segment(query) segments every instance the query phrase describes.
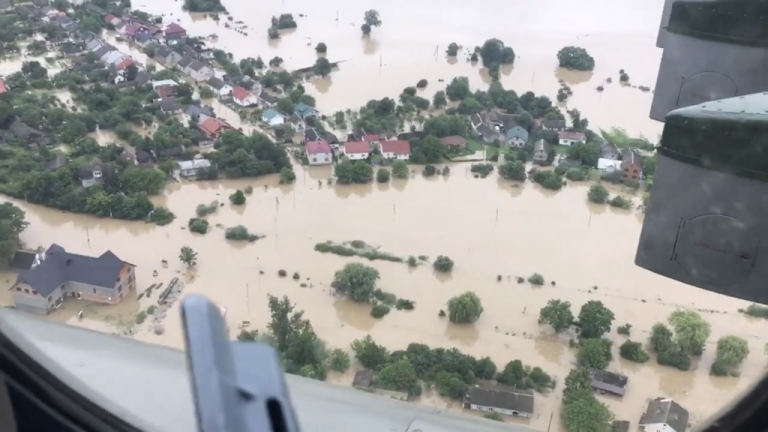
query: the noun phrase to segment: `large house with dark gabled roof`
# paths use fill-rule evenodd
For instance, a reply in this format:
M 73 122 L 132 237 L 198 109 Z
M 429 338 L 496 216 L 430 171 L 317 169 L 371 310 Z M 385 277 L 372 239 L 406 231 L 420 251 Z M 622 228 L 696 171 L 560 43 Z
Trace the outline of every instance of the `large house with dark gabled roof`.
M 20 272 L 15 283 L 10 288 L 15 307 L 23 311 L 46 315 L 58 308 L 67 296 L 95 302 L 110 304 L 118 304 L 136 285 L 134 265 L 122 260 L 109 250 L 98 257 L 92 257 L 68 252 L 61 246 L 53 244 L 44 252 L 38 253 L 30 269 Z

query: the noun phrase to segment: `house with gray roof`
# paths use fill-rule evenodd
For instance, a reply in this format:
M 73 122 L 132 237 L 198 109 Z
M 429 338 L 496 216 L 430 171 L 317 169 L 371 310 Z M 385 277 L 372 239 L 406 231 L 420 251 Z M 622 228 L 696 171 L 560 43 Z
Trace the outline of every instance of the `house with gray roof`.
M 215 117 L 213 111 L 208 107 L 202 107 L 195 105 L 190 105 L 187 109 L 184 115 L 187 121 L 191 121 L 195 118 L 197 118 L 197 124 L 200 124 L 206 120 L 211 117 Z
M 103 62 L 108 65 L 116 65 L 125 59 L 130 57 L 119 51 L 112 51 L 105 55 L 102 59 Z
M 0 0 L 0 11 L 9 11 L 13 9 L 13 5 L 11 1 L 12 0 Z
M 175 66 L 183 72 L 186 73 L 186 71 L 189 67 L 195 60 L 185 56 L 178 60 Z
M 214 71 L 211 67 L 204 63 L 195 59 L 188 67 L 184 68 L 184 72 L 197 81 L 206 81 L 214 76 Z
M 590 385 L 593 389 L 601 393 L 607 393 L 619 396 L 623 396 L 625 395 L 628 382 L 628 377 L 617 373 L 596 369 L 590 369 L 591 384 Z
M 486 412 L 496 412 L 502 414 L 513 416 L 531 418 L 534 411 L 534 394 L 530 391 L 517 389 L 512 387 L 497 384 L 485 386 L 474 385 L 467 388 L 463 401 L 463 408 Z
M 155 59 L 162 63 L 168 67 L 172 67 L 180 64 L 180 63 L 184 58 L 178 52 L 174 51 L 169 48 L 164 46 L 161 46 L 156 49 Z
M 45 251 L 37 254 L 30 269 L 20 272 L 15 282 L 10 288 L 15 307 L 22 311 L 46 315 L 58 308 L 68 297 L 109 304 L 117 304 L 132 290 L 136 288 L 135 265 L 122 260 L 109 250 L 97 257 L 69 253 L 61 245 L 53 244 Z
M 91 39 L 91 40 L 87 42 L 86 46 L 89 51 L 95 51 L 100 48 L 103 44 L 99 39 Z
M 524 146 L 528 140 L 529 136 L 529 132 L 520 126 L 515 126 L 506 130 L 504 135 L 506 144 L 511 146 L 520 148 Z
M 688 429 L 689 412 L 671 399 L 661 397 L 650 401 L 647 410 L 641 417 L 639 424 L 646 432 L 656 431 L 675 432 L 684 432 Z

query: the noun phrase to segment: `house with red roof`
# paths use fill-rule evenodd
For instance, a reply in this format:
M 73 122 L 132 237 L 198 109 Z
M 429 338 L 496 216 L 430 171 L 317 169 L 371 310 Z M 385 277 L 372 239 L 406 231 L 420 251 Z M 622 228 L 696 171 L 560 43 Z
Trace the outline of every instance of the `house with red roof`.
M 341 151 L 348 159 L 353 160 L 362 160 L 367 159 L 370 154 L 370 145 L 366 142 L 347 142 L 342 147 Z
M 586 136 L 584 133 L 576 131 L 558 131 L 559 145 L 569 146 L 580 142 L 585 144 L 586 140 Z
M 133 60 L 130 58 L 125 58 L 116 64 L 115 66 L 117 70 L 125 70 L 130 66 L 135 64 Z
M 305 144 L 306 154 L 310 165 L 327 165 L 333 163 L 332 151 L 329 144 L 324 141 L 310 141 Z
M 187 36 L 187 30 L 175 23 L 170 23 L 166 28 L 164 32 L 165 38 L 167 40 L 177 39 L 181 39 Z
M 231 93 L 233 100 L 237 105 L 244 107 L 252 106 L 258 104 L 258 97 L 250 92 L 244 88 L 240 86 L 236 86 Z
M 366 135 L 361 138 L 361 142 L 362 141 L 369 144 L 370 145 L 376 145 L 380 142 L 380 138 L 379 135 Z
M 224 132 L 230 130 L 234 130 L 234 128 L 227 123 L 222 120 L 212 117 L 210 117 L 198 124 L 198 128 L 207 138 L 212 139 L 216 139 Z
M 0 80 L 0 94 L 5 93 L 7 91 L 5 83 L 3 80 Z
M 395 141 L 381 141 L 379 145 L 381 153 L 383 157 L 389 159 L 408 160 L 410 156 L 410 144 L 408 141 L 399 140 Z

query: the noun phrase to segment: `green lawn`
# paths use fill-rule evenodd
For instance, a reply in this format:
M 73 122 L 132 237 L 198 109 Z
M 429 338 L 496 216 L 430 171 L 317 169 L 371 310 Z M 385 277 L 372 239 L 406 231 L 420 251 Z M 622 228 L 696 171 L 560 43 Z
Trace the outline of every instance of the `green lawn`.
M 472 152 L 480 151 L 484 150 L 485 147 L 483 143 L 472 138 L 468 138 L 467 141 L 466 139 L 467 143 L 466 149 L 471 151 Z
M 560 155 L 567 155 L 568 149 L 569 148 L 568 146 L 558 145 L 553 146 L 553 147 L 556 153 Z

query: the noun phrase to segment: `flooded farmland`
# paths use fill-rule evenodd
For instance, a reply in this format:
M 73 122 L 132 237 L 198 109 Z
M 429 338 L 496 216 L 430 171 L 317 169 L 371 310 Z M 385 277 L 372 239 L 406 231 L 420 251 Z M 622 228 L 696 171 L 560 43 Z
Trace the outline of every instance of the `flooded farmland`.
M 586 186 L 569 186 L 556 194 L 529 183 L 520 188 L 498 178 L 475 179 L 465 172 L 466 165 L 455 165 L 447 178 L 396 180 L 391 185 L 326 186 L 331 168 L 298 169 L 296 185 L 278 186 L 276 178 L 242 181 L 200 182 L 171 186 L 155 203 L 167 206 L 179 216 L 173 224 L 163 227 L 142 223 L 102 220 L 19 203 L 32 224 L 22 237 L 29 247 L 46 246 L 54 240 L 76 253 L 96 254 L 108 249 L 136 265 L 140 292 L 151 284 L 180 276 L 187 283 L 184 293 L 202 293 L 227 309 L 227 319 L 234 334 L 239 323 L 247 319 L 253 328 L 263 328 L 269 318 L 265 294 L 288 295 L 306 315 L 329 347 L 342 347 L 367 334 L 392 349 L 404 348 L 410 342 L 457 348 L 476 356 L 490 356 L 500 365 L 514 359 L 538 366 L 562 380 L 575 362 L 574 351 L 567 346 L 572 334 L 554 335 L 550 328 L 537 325 L 538 311 L 552 297 L 570 301 L 577 308 L 590 299 L 600 299 L 617 315 L 614 325 L 633 324 L 633 340 L 643 340 L 652 326 L 678 307 L 699 308 L 714 330 L 699 365 L 690 373 L 660 367 L 653 362 L 640 365 L 620 360 L 615 346 L 612 368 L 630 376 L 629 391 L 622 401 L 604 398 L 619 419 L 637 421 L 647 398 L 669 395 L 691 410 L 694 424 L 720 408 L 753 382 L 765 370 L 763 322 L 749 320 L 736 312 L 745 303 L 686 286 L 637 268 L 632 263 L 643 217 L 631 211 L 591 206 L 586 201 Z M 395 311 L 380 321 L 372 318 L 367 307 L 328 295 L 333 273 L 352 259 L 314 252 L 314 244 L 328 240 L 339 242 L 360 239 L 397 255 L 448 255 L 457 263 L 450 277 L 436 275 L 428 265 L 412 269 L 403 264 L 377 261 L 370 263 L 382 273 L 381 288 L 417 302 L 415 311 Z M 220 227 L 202 237 L 184 229 L 198 204 L 219 200 L 225 203 L 230 192 L 251 184 L 255 189 L 244 207 L 223 206 L 208 220 L 222 227 L 242 225 L 267 237 L 249 245 L 227 242 Z M 752 353 L 743 365 L 741 378 L 716 378 L 708 376 L 716 339 L 730 333 L 748 338 Z M 156 301 L 129 297 L 119 307 L 89 306 L 82 324 L 105 332 L 133 323 L 135 313 Z M 470 289 L 481 297 L 485 311 L 476 325 L 458 326 L 436 316 L 450 297 Z M 155 336 L 149 324 L 141 326 L 136 339 L 183 348 L 177 305 L 165 321 L 166 333 Z M 539 398 L 530 426 L 545 431 L 551 413 L 556 411 L 560 390 Z M 188 272 L 177 258 L 181 246 L 188 245 L 198 252 L 198 267 Z M 526 277 L 536 271 L 558 285 L 538 288 L 515 282 L 514 275 Z M 70 300 L 51 318 L 77 324 L 76 314 L 84 306 Z M 301 281 L 277 277 L 280 269 L 301 274 Z M 445 407 L 446 401 L 426 397 L 426 402 Z M 609 337 L 619 344 L 624 338 L 613 333 Z M 8 274 L 4 281 L 9 286 L 14 277 Z

